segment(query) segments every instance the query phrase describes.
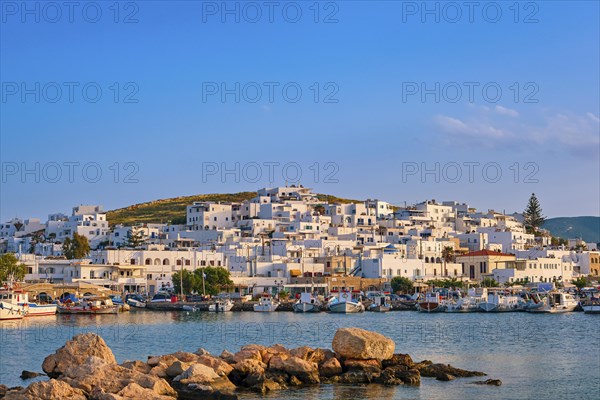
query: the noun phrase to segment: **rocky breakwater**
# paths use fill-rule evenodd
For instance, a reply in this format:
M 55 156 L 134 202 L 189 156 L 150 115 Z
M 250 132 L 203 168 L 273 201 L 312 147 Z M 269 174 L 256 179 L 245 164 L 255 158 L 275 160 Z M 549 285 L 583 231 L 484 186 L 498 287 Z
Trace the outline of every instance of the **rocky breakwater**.
M 146 361 L 127 361 L 118 365 L 112 352 L 101 337 L 91 333 L 78 335 L 44 360 L 42 367 L 51 380 L 33 383 L 26 388 L 7 389 L 4 399 L 37 399 L 110 400 L 133 399 L 236 399 L 245 392 L 252 391 L 263 393 L 286 389 L 293 386 L 342 383 L 351 384 L 420 385 L 422 377 L 432 377 L 442 381 L 447 381 L 462 377 L 485 376 L 482 372 L 462 370 L 445 364 L 435 364 L 430 361 L 414 362 L 409 355 L 395 353 L 395 343 L 390 339 L 377 333 L 355 328 L 341 328 L 335 334 L 332 345 L 333 350 L 305 347 L 289 349 L 279 345 L 265 346 L 252 344 L 244 346 L 235 354 L 224 350 L 219 356 L 211 355 L 202 348 L 193 353 L 182 351 L 165 355 L 148 357 Z M 499 380 L 488 380 L 497 385 Z

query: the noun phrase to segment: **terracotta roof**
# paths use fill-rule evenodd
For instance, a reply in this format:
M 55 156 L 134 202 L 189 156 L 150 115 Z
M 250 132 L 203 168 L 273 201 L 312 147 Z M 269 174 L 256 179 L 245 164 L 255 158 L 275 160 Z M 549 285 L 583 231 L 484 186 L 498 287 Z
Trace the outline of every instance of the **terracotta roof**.
M 513 254 L 503 253 L 495 251 L 487 250 L 480 250 L 478 251 L 470 252 L 463 255 L 457 256 L 457 258 L 462 257 L 479 257 L 483 256 L 498 257 L 515 257 L 515 255 Z

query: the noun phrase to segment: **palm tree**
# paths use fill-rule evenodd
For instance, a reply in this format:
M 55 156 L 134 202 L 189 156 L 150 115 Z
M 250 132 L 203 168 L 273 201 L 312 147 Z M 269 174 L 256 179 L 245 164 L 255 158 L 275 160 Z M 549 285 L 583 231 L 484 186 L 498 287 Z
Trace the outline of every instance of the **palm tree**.
M 442 251 L 442 257 L 444 264 L 444 276 L 448 276 L 446 264 L 449 262 L 453 262 L 454 260 L 455 253 L 454 252 L 454 248 L 450 246 L 445 246 Z

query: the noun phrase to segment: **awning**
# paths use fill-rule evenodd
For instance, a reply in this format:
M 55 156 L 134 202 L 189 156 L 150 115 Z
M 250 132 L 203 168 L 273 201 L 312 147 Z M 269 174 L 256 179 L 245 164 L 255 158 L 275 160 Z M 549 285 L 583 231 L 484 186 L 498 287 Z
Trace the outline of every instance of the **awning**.
M 304 284 L 286 284 L 282 286 L 285 288 L 295 288 L 314 287 L 327 287 L 329 286 L 325 283 L 314 283 L 316 284 L 311 283 L 308 283 Z
M 297 277 L 302 275 L 302 274 L 301 270 L 295 269 L 290 269 L 289 272 L 291 277 Z

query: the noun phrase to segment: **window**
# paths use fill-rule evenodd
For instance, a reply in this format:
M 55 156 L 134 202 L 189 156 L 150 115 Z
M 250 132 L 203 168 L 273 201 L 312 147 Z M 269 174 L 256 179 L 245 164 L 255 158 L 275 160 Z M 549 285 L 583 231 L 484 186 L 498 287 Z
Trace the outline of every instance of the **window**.
M 136 260 L 134 259 L 130 259 L 130 264 L 132 265 L 136 265 Z

